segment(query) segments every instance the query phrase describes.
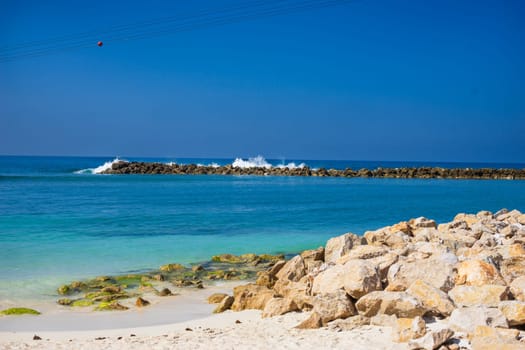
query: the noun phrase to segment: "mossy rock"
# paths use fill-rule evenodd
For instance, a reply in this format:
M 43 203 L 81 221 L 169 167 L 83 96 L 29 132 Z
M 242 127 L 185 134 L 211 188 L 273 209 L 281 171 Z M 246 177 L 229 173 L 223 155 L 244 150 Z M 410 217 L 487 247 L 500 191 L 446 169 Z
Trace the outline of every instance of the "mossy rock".
M 110 301 L 112 302 L 102 302 L 94 309 L 97 311 L 119 311 L 128 310 L 129 308 L 115 301 Z
M 76 300 L 71 303 L 70 306 L 75 307 L 85 307 L 93 305 L 95 303 L 91 300 L 83 299 L 79 299 L 81 300 Z
M 163 265 L 160 267 L 160 271 L 166 272 L 170 272 L 179 270 L 183 270 L 186 268 L 182 265 L 177 263 L 172 263 L 170 264 Z
M 2 315 L 23 315 L 27 314 L 32 315 L 38 315 L 42 314 L 38 311 L 33 309 L 21 307 L 16 307 L 14 308 L 10 308 L 0 311 L 1 316 Z
M 211 260 L 214 262 L 231 263 L 240 263 L 244 262 L 241 258 L 241 257 L 235 255 L 229 254 L 222 254 L 220 255 L 212 256 Z
M 58 300 L 57 301 L 57 302 L 59 305 L 68 306 L 72 304 L 73 300 L 72 300 L 68 298 L 62 298 Z
M 61 285 L 57 290 L 58 294 L 63 295 L 69 295 L 73 293 L 74 292 L 70 286 L 68 285 Z
M 145 275 L 125 275 L 121 276 L 117 276 L 113 278 L 117 283 L 126 288 L 132 287 L 136 287 L 140 286 L 141 283 L 144 276 Z
M 120 286 L 116 285 L 110 285 L 112 286 L 108 286 L 101 289 L 101 292 L 105 293 L 116 294 L 121 293 L 122 290 Z

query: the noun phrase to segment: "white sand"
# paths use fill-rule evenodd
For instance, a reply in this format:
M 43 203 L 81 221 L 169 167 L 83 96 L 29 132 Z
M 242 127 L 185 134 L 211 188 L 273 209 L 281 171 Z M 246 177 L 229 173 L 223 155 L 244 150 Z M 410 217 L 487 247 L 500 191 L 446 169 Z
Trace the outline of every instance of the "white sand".
M 292 328 L 307 317 L 308 313 L 292 313 L 282 316 L 266 319 L 260 318 L 260 311 L 250 310 L 236 313 L 231 311 L 202 319 L 160 326 L 90 331 L 48 332 L 37 333 L 43 340 L 32 340 L 34 333 L 30 332 L 16 333 L 0 333 L 0 347 L 4 349 L 189 349 L 346 349 L 362 350 L 377 349 L 407 349 L 406 344 L 395 344 L 390 342 L 390 328 L 367 326 L 348 332 L 339 332 L 327 329 L 307 330 L 299 330 Z
M 227 312 L 215 315 L 211 313 L 215 306 L 205 303 L 206 296 L 222 290 L 231 293 L 233 284 L 229 283 L 198 291 L 188 292 L 178 296 L 153 299 L 153 305 L 142 310 L 106 312 L 71 311 L 65 308 L 53 308 L 38 316 L 20 316 L 0 317 L 0 349 L 317 349 L 407 349 L 406 344 L 394 344 L 390 342 L 390 328 L 370 326 L 347 332 L 339 332 L 327 329 L 309 330 L 298 330 L 293 327 L 308 317 L 308 313 L 291 313 L 283 316 L 266 319 L 261 319 L 261 311 L 249 310 L 241 312 Z M 32 340 L 35 333 L 43 340 Z

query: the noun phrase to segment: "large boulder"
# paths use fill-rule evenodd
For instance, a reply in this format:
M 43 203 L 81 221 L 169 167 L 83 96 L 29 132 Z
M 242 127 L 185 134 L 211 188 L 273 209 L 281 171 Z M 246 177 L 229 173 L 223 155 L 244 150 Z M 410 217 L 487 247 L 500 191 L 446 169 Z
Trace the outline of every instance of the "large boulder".
M 329 239 L 326 244 L 324 254 L 324 261 L 327 263 L 336 263 L 337 259 L 344 255 L 351 250 L 355 246 L 363 244 L 363 238 L 359 236 L 352 233 L 346 233 L 346 234 L 336 237 Z
M 338 319 L 343 319 L 358 314 L 353 303 L 347 294 L 342 290 L 335 291 L 337 292 L 318 295 L 314 298 L 314 303 L 313 312 L 320 315 L 322 324 L 325 325 L 329 322 Z
M 309 250 L 303 251 L 300 255 L 303 259 L 307 272 L 310 272 L 321 266 L 324 261 L 324 257 L 325 251 L 324 247 L 320 247 L 314 250 Z
M 457 306 L 466 306 L 483 305 L 491 307 L 497 307 L 500 302 L 508 299 L 508 287 L 497 285 L 470 286 L 464 285 L 458 285 L 453 288 L 448 294 Z
M 263 318 L 267 317 L 271 317 L 285 314 L 286 313 L 299 310 L 297 306 L 293 300 L 286 298 L 281 298 L 273 298 L 269 300 L 266 304 L 262 314 Z
M 513 300 L 511 301 L 504 301 L 498 304 L 498 309 L 502 312 L 506 318 L 510 326 L 520 326 L 525 324 L 525 302 Z
M 485 326 L 477 326 L 473 333 L 469 334 L 470 342 L 473 350 L 491 350 L 495 349 L 504 350 L 514 350 L 523 349 L 524 347 L 523 343 L 518 340 L 519 334 L 519 330 L 496 328 Z
M 428 310 L 423 305 L 419 299 L 405 292 L 374 291 L 362 297 L 357 301 L 356 306 L 358 312 L 362 315 L 369 317 L 379 314 L 395 315 L 398 317 L 412 318 L 418 316 L 423 316 Z
M 437 228 L 436 222 L 433 220 L 423 217 L 420 217 L 409 220 L 408 224 L 410 227 L 412 231 L 423 228 Z
M 350 260 L 361 259 L 370 259 L 382 256 L 388 253 L 389 251 L 388 249 L 383 247 L 370 245 L 361 245 L 355 247 L 346 254 L 337 260 L 337 264 L 343 264 Z
M 525 301 L 525 275 L 515 278 L 510 285 L 510 290 L 513 296 L 516 300 Z
M 381 290 L 382 285 L 380 278 L 374 265 L 366 260 L 352 260 L 342 265 L 336 265 L 324 271 L 314 278 L 312 293 L 314 294 L 333 293 L 342 288 L 351 296 L 356 299 L 372 291 Z
M 306 275 L 306 267 L 303 259 L 299 254 L 287 262 L 275 275 L 278 280 L 286 280 L 295 282 L 300 280 L 304 276 Z
M 395 327 L 393 327 L 392 334 L 392 340 L 395 342 L 407 342 L 410 340 L 419 338 L 426 334 L 426 323 L 420 316 L 413 318 L 398 318 L 396 321 Z
M 231 307 L 231 309 L 235 311 L 239 311 L 247 309 L 256 309 L 263 310 L 267 302 L 275 296 L 274 291 L 266 287 L 257 285 L 252 283 L 250 284 L 238 286 L 234 288 L 234 301 Z
M 503 277 L 507 283 L 511 283 L 517 278 L 525 275 L 525 256 L 517 256 L 507 259 L 503 260 L 500 266 L 500 270 Z
M 273 288 L 277 295 L 291 300 L 295 303 L 300 310 L 311 310 L 313 303 L 313 297 L 311 293 L 311 287 L 308 283 L 309 279 L 309 276 L 304 276 L 300 281 L 296 282 L 285 280 L 278 280 L 275 284 Z
M 232 305 L 234 301 L 234 297 L 230 296 L 226 296 L 221 300 L 213 312 L 214 313 L 221 313 L 231 308 Z
M 409 349 L 426 350 L 434 350 L 440 348 L 440 346 L 452 337 L 454 333 L 451 329 L 444 328 L 437 330 L 428 332 L 423 337 L 409 341 Z
M 478 326 L 486 326 L 508 328 L 508 323 L 505 317 L 501 311 L 495 308 L 491 308 L 484 306 L 475 306 L 471 307 L 466 307 L 455 309 L 452 313 L 449 319 L 449 325 L 453 330 L 461 332 L 470 333 L 474 332 L 475 328 Z
M 364 237 L 369 245 L 378 246 L 386 246 L 392 249 L 398 249 L 403 248 L 410 242 L 411 238 L 409 235 L 401 231 L 395 232 L 391 232 L 389 228 L 387 227 L 373 231 L 369 231 L 365 232 Z
M 457 270 L 456 285 L 461 285 L 463 284 L 476 286 L 480 286 L 488 284 L 505 285 L 505 282 L 496 267 L 492 264 L 482 260 L 467 260 L 459 263 L 457 266 Z
M 420 300 L 425 308 L 429 309 L 432 314 L 437 315 L 445 316 L 449 316 L 455 308 L 454 303 L 450 299 L 446 293 L 436 288 L 430 284 L 424 281 L 420 280 L 416 280 L 410 286 L 406 292 L 414 296 Z
M 411 284 L 417 280 L 421 280 L 445 292 L 451 289 L 454 285 L 455 272 L 452 264 L 437 258 L 432 258 L 419 261 L 414 261 L 410 262 L 406 261 L 401 261 L 394 264 L 389 269 L 387 277 L 388 281 L 388 286 L 385 290 L 392 291 L 405 291 Z

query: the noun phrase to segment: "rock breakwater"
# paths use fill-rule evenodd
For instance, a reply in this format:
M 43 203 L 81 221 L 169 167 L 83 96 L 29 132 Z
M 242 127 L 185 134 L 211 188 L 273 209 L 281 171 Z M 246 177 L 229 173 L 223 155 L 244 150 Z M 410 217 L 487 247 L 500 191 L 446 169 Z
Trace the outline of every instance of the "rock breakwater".
M 525 215 L 519 211 L 503 209 L 495 213 L 481 211 L 476 214 L 458 214 L 452 222 L 438 224 L 433 220 L 421 217 L 364 233 L 363 237 L 350 233 L 330 239 L 325 246 L 303 252 L 287 261 L 277 262 L 265 271 L 260 271 L 256 282 L 236 287 L 230 297 L 230 308 L 234 311 L 249 309 L 260 309 L 264 318 L 296 311 L 309 312 L 310 316 L 296 327 L 302 329 L 317 328 L 326 326 L 339 330 L 349 330 L 368 325 L 392 326 L 392 341 L 406 343 L 410 349 L 457 349 L 462 348 L 487 349 L 505 345 L 505 349 L 525 349 Z
M 231 165 L 219 166 L 210 166 L 191 164 L 170 164 L 150 162 L 132 162 L 120 161 L 112 164 L 111 168 L 104 170 L 101 174 L 145 174 L 200 175 L 244 175 L 267 176 L 302 176 L 362 178 L 417 178 L 428 179 L 432 178 L 441 179 L 525 179 L 525 169 L 467 168 L 445 168 L 435 167 L 363 169 L 355 170 L 348 168 L 343 170 L 337 169 L 327 169 L 323 168 L 313 169 L 307 166 L 294 168 L 280 167 L 260 167 L 242 168 Z

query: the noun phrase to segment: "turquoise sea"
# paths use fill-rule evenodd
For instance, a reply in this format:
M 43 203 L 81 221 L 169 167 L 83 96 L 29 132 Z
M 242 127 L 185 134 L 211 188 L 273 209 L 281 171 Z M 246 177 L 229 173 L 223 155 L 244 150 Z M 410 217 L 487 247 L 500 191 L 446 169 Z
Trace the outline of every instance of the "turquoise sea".
M 441 222 L 451 220 L 457 212 L 476 212 L 483 209 L 496 211 L 504 207 L 525 211 L 525 181 L 491 180 L 356 179 L 332 178 L 229 176 L 100 175 L 93 172 L 98 167 L 111 164 L 113 157 L 21 157 L 1 156 L 0 161 L 0 302 L 27 298 L 34 299 L 52 298 L 58 284 L 76 279 L 104 274 L 115 274 L 152 269 L 169 262 L 191 263 L 207 260 L 213 255 L 221 253 L 291 253 L 321 245 L 329 238 L 350 231 L 358 234 L 417 216 L 426 216 Z M 342 168 L 421 166 L 466 167 L 502 167 L 525 168 L 525 164 L 494 164 L 296 160 L 259 158 L 243 161 L 237 160 L 237 164 L 279 165 Z M 168 162 L 210 164 L 230 164 L 235 159 L 187 159 L 181 158 L 143 159 L 130 157 L 124 159 Z

